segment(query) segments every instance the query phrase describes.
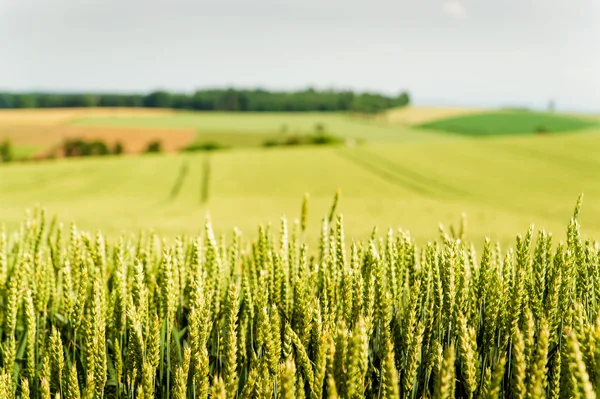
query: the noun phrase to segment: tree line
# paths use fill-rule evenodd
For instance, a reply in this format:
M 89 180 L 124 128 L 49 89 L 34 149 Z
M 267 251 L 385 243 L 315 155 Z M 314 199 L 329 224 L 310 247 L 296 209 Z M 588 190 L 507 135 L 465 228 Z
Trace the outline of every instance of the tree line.
M 335 90 L 319 90 L 309 89 L 298 91 L 269 91 L 260 89 L 248 90 L 226 89 L 198 90 L 191 94 L 176 93 L 165 91 L 156 91 L 146 94 L 119 94 L 47 93 L 0 93 L 0 108 L 49 108 L 92 107 L 141 107 L 215 111 L 289 112 L 316 111 L 344 111 L 364 113 L 375 113 L 389 108 L 407 106 L 410 102 L 410 95 L 405 91 L 393 96 L 376 93 Z

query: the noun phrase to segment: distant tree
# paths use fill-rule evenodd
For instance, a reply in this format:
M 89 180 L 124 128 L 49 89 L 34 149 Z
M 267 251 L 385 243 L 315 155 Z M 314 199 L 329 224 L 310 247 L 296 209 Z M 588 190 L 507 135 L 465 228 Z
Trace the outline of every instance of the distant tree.
M 37 106 L 41 108 L 48 108 L 65 107 L 72 106 L 67 102 L 68 98 L 62 95 L 58 94 L 41 94 L 37 96 Z
M 548 112 L 553 113 L 555 112 L 556 105 L 554 100 L 550 100 L 548 106 Z
M 103 107 L 116 107 L 123 106 L 125 101 L 125 100 L 124 96 L 109 94 L 105 94 L 98 96 L 98 106 Z
M 100 99 L 95 96 L 90 94 L 84 94 L 86 95 L 82 95 L 80 100 L 81 102 L 81 106 L 86 107 L 94 107 L 98 105 L 99 100 Z
M 263 144 L 264 147 L 274 147 L 280 145 L 280 144 L 277 140 L 273 139 L 268 139 L 264 141 Z
M 70 94 L 65 96 L 57 95 L 42 95 L 38 96 L 38 106 L 42 107 L 93 107 L 99 104 L 99 97 L 89 94 Z
M 80 139 L 67 139 L 63 144 L 63 152 L 65 157 L 95 156 L 101 156 L 111 154 L 108 145 L 104 142 L 100 140 L 88 141 Z
M 184 94 L 173 94 L 171 100 L 171 107 L 177 109 L 192 109 L 192 97 Z
M 170 108 L 172 105 L 172 97 L 171 93 L 164 91 L 158 91 L 151 93 L 146 96 L 143 101 L 143 105 L 147 107 L 166 108 Z
M 0 108 L 14 108 L 15 103 L 14 102 L 14 97 L 12 94 L 6 93 L 0 93 Z
M 65 140 L 62 144 L 62 148 L 64 156 L 67 157 L 68 157 L 72 156 L 74 148 L 73 142 L 70 140 Z
M 0 162 L 4 163 L 11 162 L 13 158 L 12 146 L 10 141 L 7 139 L 0 144 Z
M 209 142 L 194 143 L 186 147 L 181 150 L 183 152 L 189 152 L 210 151 L 214 151 L 224 149 L 227 147 L 220 143 L 212 141 L 207 141 Z
M 63 152 L 65 157 L 72 157 L 85 156 L 89 155 L 89 149 L 87 144 L 85 141 L 77 139 L 66 139 L 63 144 Z
M 221 93 L 218 103 L 219 109 L 227 111 L 242 111 L 247 110 L 247 100 L 243 94 L 233 89 L 229 89 Z
M 351 109 L 354 99 L 354 93 L 352 92 L 346 91 L 348 92 L 342 92 L 338 94 L 337 99 L 337 108 L 340 110 L 346 111 Z
M 410 105 L 411 99 L 410 100 L 410 95 L 406 92 L 402 92 L 396 99 L 396 106 L 401 107 Z
M 123 101 L 122 105 L 120 106 L 129 107 L 140 107 L 144 106 L 144 96 L 140 95 L 126 95 L 122 97 Z
M 15 107 L 18 108 L 36 108 L 37 106 L 37 99 L 35 95 L 29 94 L 23 94 L 15 96 Z
M 325 125 L 322 123 L 320 122 L 315 124 L 314 131 L 319 134 L 324 133 L 326 129 Z
M 310 137 L 310 139 L 309 143 L 311 144 L 320 145 L 328 145 L 337 144 L 343 142 L 340 138 L 326 133 L 325 132 L 321 132 L 314 135 Z
M 117 141 L 114 146 L 113 149 L 112 153 L 116 155 L 120 155 L 123 154 L 124 150 L 124 148 L 123 144 L 119 141 Z
M 148 144 L 148 145 L 145 152 L 148 153 L 157 153 L 162 151 L 162 146 L 160 141 L 156 140 L 149 143 Z
M 182 109 L 263 112 L 305 112 L 316 111 L 323 112 L 350 111 L 362 113 L 376 113 L 388 108 L 409 105 L 410 97 L 406 91 L 396 96 L 389 96 L 378 93 L 362 93 L 347 91 L 306 89 L 297 91 L 269 91 L 261 89 L 244 90 L 229 88 L 226 89 L 210 89 L 197 91 L 193 94 L 179 93 L 172 93 L 162 90 L 152 92 L 145 95 L 105 93 L 100 94 L 72 93 L 0 93 L 0 108 L 22 108 L 87 107 L 95 106 L 110 107 L 154 107 Z
M 101 155 L 99 156 L 107 155 L 110 153 L 109 148 L 106 143 L 100 140 L 96 140 L 89 143 L 88 142 L 89 150 L 89 155 Z
M 291 146 L 301 145 L 302 143 L 302 138 L 298 135 L 293 135 L 286 138 L 286 139 L 283 143 L 284 145 Z

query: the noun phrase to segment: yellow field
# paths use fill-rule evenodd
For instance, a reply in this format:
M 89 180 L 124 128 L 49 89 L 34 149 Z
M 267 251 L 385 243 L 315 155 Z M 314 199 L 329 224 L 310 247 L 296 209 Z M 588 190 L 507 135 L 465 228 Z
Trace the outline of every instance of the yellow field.
M 32 109 L 6 109 L 0 110 L 0 126 L 22 125 L 33 126 L 54 126 L 68 123 L 77 118 L 94 117 L 133 116 L 151 116 L 168 114 L 176 112 L 170 109 L 126 108 L 121 108 L 99 107 L 97 108 L 66 108 Z
M 410 106 L 402 108 L 389 110 L 380 115 L 380 120 L 393 124 L 406 125 L 416 125 L 429 122 L 439 119 L 480 112 L 484 111 L 482 109 L 474 108 L 446 107 Z

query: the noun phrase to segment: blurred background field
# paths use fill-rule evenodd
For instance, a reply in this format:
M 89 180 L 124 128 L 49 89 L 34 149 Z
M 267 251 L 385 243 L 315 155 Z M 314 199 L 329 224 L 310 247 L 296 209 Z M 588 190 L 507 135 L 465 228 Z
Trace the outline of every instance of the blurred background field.
M 304 192 L 311 194 L 309 228 L 318 231 L 320 218 L 327 214 L 335 191 L 341 189 L 340 211 L 344 212 L 349 237 L 364 238 L 376 224 L 380 229 L 405 228 L 422 242 L 436 237 L 438 223 L 457 224 L 462 212 L 467 212 L 470 236 L 481 241 L 486 235 L 507 244 L 533 222 L 562 236 L 579 193 L 586 193 L 582 221 L 586 233 L 600 234 L 600 186 L 596 183 L 600 172 L 600 126 L 593 116 L 551 115 L 540 113 L 466 109 L 411 107 L 366 116 L 338 113 L 236 113 L 130 109 L 42 110 L 0 111 L 0 137 L 9 137 L 19 158 L 46 153 L 71 136 L 123 142 L 126 154 L 138 154 L 149 140 L 162 142 L 162 153 L 139 156 L 74 158 L 11 163 L 0 167 L 0 220 L 14 227 L 21 221 L 25 209 L 39 203 L 63 220 L 74 220 L 84 229 L 100 229 L 111 234 L 143 227 L 171 235 L 198 232 L 208 211 L 218 231 L 226 232 L 235 227 L 251 235 L 259 223 L 278 223 L 279 216 L 297 217 Z M 270 148 L 267 141 L 315 134 L 316 129 L 340 140 L 329 145 L 284 145 Z M 219 151 L 202 151 L 206 143 L 213 143 Z M 181 152 L 195 144 L 201 147 L 199 151 Z M 535 130 L 544 124 L 545 132 Z

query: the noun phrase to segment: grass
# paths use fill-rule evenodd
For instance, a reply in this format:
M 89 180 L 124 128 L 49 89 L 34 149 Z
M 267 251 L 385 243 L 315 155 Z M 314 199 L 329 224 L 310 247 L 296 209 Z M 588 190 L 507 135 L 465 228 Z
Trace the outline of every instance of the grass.
M 40 148 L 36 146 L 14 145 L 16 146 L 12 146 L 12 154 L 15 159 L 26 158 L 35 154 L 40 150 Z
M 598 126 L 597 122 L 589 119 L 553 114 L 518 111 L 506 111 L 502 112 L 480 113 L 441 119 L 419 125 L 423 128 L 461 134 L 471 136 L 487 136 L 517 134 L 531 134 L 539 132 L 547 133 L 573 131 Z
M 101 229 L 112 234 L 122 229 L 153 228 L 165 234 L 199 231 L 206 211 L 210 212 L 219 227 L 226 231 L 235 226 L 246 232 L 253 230 L 257 224 L 269 220 L 275 223 L 281 214 L 294 215 L 298 209 L 298 198 L 309 191 L 314 215 L 324 214 L 337 187 L 342 189 L 341 210 L 345 213 L 348 237 L 365 237 L 375 224 L 384 229 L 403 226 L 421 240 L 433 236 L 438 222 L 454 223 L 464 211 L 474 226 L 471 232 L 477 240 L 489 235 L 503 242 L 512 242 L 515 231 L 523 231 L 534 221 L 551 230 L 561 231 L 576 195 L 586 193 L 586 208 L 582 217 L 587 231 L 600 233 L 600 189 L 597 184 L 600 164 L 594 149 L 600 147 L 600 133 L 587 132 L 560 136 L 528 137 L 512 136 L 483 141 L 456 139 L 421 142 L 367 144 L 354 148 L 299 148 L 251 149 L 211 153 L 207 203 L 200 202 L 207 154 L 154 155 L 137 158 L 68 160 L 39 164 L 7 165 L 0 168 L 0 220 L 15 225 L 20 219 L 24 208 L 39 202 L 63 218 L 76 220 L 87 229 Z M 175 197 L 171 196 L 184 162 L 188 163 L 186 172 Z M 317 229 L 319 220 L 310 218 L 309 225 Z

